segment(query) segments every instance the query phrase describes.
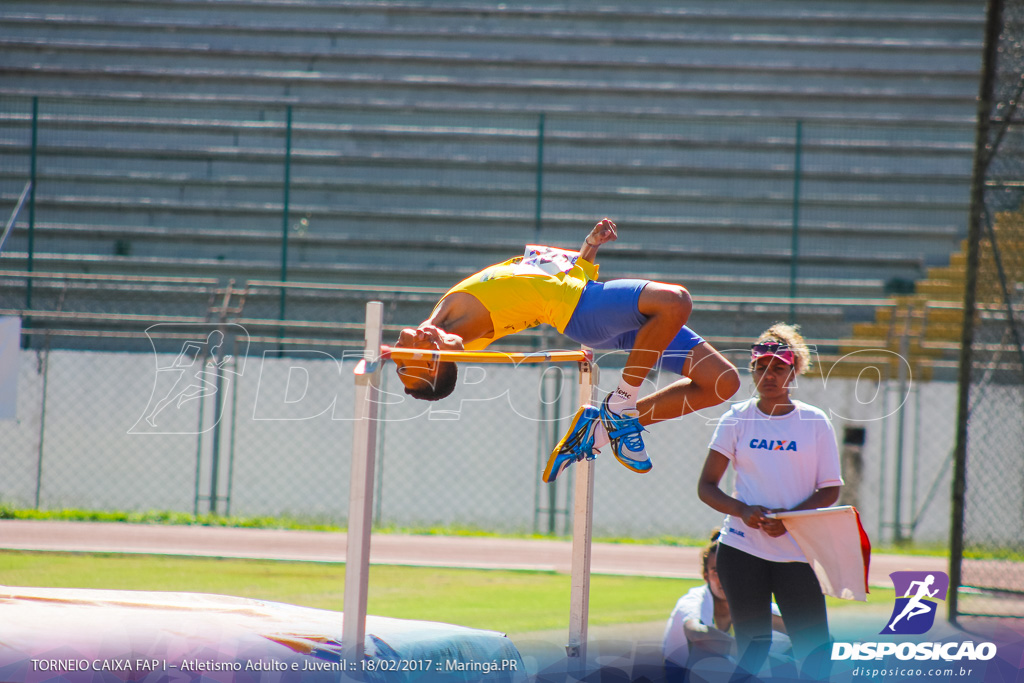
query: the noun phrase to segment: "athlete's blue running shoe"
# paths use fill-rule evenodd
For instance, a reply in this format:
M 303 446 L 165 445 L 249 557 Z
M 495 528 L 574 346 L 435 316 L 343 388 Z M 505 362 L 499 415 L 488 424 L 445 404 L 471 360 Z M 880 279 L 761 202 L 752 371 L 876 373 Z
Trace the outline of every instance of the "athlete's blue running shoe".
M 595 406 L 584 405 L 577 412 L 573 418 L 568 431 L 552 451 L 541 479 L 547 483 L 553 482 L 561 472 L 574 463 L 585 458 L 592 460 L 595 456 L 593 449 L 594 441 L 594 431 L 600 420 L 601 412 Z
M 608 434 L 613 453 L 620 463 L 634 472 L 645 473 L 652 469 L 652 462 L 646 453 L 641 433 L 645 429 L 638 420 L 639 414 L 635 409 L 624 410 L 621 414 L 613 413 L 608 407 L 609 396 L 601 405 L 600 414 L 601 420 Z

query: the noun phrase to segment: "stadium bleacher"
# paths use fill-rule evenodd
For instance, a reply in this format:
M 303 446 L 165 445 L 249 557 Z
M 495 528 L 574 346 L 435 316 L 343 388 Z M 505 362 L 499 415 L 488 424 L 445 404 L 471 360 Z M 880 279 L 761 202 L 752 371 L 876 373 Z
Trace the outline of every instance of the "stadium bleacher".
M 267 0 L 12 0 L 0 6 L 0 206 L 13 206 L 29 174 L 33 97 L 40 98 L 33 267 L 40 272 L 207 278 L 242 286 L 251 280 L 356 285 L 362 290 L 289 291 L 289 319 L 347 325 L 358 322 L 363 301 L 375 294 L 390 301 L 388 324 L 416 323 L 447 284 L 536 240 L 573 247 L 596 219 L 611 215 L 621 226 L 621 240 L 601 254 L 603 277 L 636 276 L 686 283 L 699 299 L 694 324 L 709 338 L 746 337 L 788 312 L 794 223 L 799 226 L 798 296 L 876 300 L 911 287 L 956 252 L 966 231 L 984 12 L 983 1 L 751 2 L 537 2 L 521 8 L 495 1 L 423 2 L 335 2 Z M 824 304 L 802 308 L 800 321 L 811 338 L 838 340 L 875 315 L 874 307 Z M 24 216 L 0 257 L 3 270 L 22 271 L 28 260 Z M 278 287 L 253 287 L 247 317 L 277 316 Z M 23 278 L 4 278 L 3 309 L 18 309 Z M 285 158 L 290 140 L 288 215 L 283 218 Z M 797 121 L 801 137 L 799 187 L 795 183 Z M 282 235 L 288 233 L 288 268 L 282 273 Z M 408 285 L 429 288 L 418 296 L 397 296 Z

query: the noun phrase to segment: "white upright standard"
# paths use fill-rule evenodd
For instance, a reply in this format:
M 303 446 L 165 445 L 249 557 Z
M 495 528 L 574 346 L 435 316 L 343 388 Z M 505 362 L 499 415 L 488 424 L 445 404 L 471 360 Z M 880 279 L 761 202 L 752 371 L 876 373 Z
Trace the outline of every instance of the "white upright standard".
M 593 518 L 593 507 L 595 472 L 594 460 L 584 459 L 576 464 L 573 511 L 573 537 L 571 567 L 570 616 L 567 650 L 567 656 L 584 661 L 588 634 Z M 578 405 L 595 404 L 598 380 L 598 369 L 592 358 L 593 354 L 585 348 L 588 358 L 579 361 L 579 378 Z
M 364 358 L 358 362 L 354 372 L 355 382 L 353 441 L 351 464 L 343 627 L 343 647 L 347 661 L 358 662 L 363 659 L 367 608 L 369 555 L 370 550 L 378 419 L 382 332 L 383 324 L 383 306 L 381 302 L 367 302 L 364 341 Z
M 593 403 L 596 395 L 597 371 L 591 350 L 524 353 L 440 351 L 392 349 L 382 346 L 382 302 L 367 302 L 364 356 L 355 369 L 355 415 L 351 469 L 344 605 L 343 646 L 348 662 L 359 662 L 364 656 L 365 631 L 378 419 L 380 375 L 384 361 L 398 357 L 432 358 L 436 361 L 491 363 L 512 363 L 577 362 L 579 366 L 579 404 Z M 594 474 L 593 460 L 582 460 L 576 467 L 570 597 L 570 613 L 567 655 L 582 659 L 585 655 L 588 622 L 593 514 Z

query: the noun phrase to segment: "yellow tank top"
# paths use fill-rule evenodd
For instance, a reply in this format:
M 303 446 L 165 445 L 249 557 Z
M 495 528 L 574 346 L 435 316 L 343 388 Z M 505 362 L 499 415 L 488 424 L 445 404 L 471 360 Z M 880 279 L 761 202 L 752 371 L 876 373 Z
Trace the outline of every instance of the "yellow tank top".
M 466 292 L 477 298 L 490 313 L 494 331 L 493 338 L 483 338 L 466 343 L 466 350 L 481 350 L 498 339 L 541 324 L 548 324 L 563 332 L 573 313 L 586 283 L 598 278 L 598 267 L 582 259 L 577 260 L 569 271 L 552 274 L 522 264 L 522 256 L 489 267 L 465 279 L 453 287 L 445 296 L 457 292 Z

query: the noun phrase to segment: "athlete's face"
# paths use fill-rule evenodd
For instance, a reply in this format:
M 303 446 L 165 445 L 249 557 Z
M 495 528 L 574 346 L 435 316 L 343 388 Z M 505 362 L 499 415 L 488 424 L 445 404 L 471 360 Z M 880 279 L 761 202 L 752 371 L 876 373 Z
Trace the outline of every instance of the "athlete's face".
M 404 328 L 400 333 L 396 348 L 406 348 L 440 350 L 464 350 L 463 341 L 458 335 L 450 334 L 433 325 L 424 324 L 417 328 Z M 416 391 L 432 386 L 436 381 L 438 369 L 440 364 L 430 359 L 416 360 L 395 360 L 399 376 L 405 388 Z
M 773 398 L 787 395 L 795 375 L 794 367 L 773 356 L 758 358 L 753 364 L 752 373 L 758 395 L 764 398 Z
M 717 571 L 717 553 L 713 552 L 708 557 L 704 574 L 704 578 L 708 585 L 714 597 L 722 600 L 726 599 Z

